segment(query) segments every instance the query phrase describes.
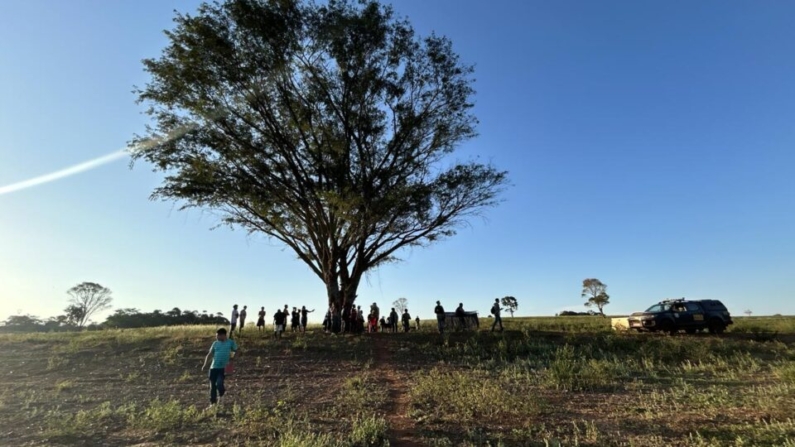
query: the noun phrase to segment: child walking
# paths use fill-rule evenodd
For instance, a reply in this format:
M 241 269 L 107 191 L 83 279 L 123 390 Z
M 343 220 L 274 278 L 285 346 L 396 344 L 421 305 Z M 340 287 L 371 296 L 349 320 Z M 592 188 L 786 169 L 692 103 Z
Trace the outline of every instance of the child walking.
M 202 367 L 202 372 L 207 366 L 208 360 L 212 357 L 212 361 L 209 372 L 210 390 L 210 399 L 211 405 L 219 404 L 223 402 L 223 397 L 225 393 L 224 381 L 225 377 L 225 369 L 230 362 L 238 348 L 236 342 L 232 339 L 227 339 L 227 330 L 224 328 L 219 328 L 216 332 L 216 341 L 213 342 Z

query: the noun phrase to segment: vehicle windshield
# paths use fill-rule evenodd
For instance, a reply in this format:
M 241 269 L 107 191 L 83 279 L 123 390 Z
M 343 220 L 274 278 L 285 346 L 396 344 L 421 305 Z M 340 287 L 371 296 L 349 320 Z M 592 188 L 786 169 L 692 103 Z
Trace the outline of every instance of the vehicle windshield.
M 652 313 L 668 311 L 670 309 L 670 305 L 668 304 L 656 304 L 647 309 L 645 312 L 649 312 Z

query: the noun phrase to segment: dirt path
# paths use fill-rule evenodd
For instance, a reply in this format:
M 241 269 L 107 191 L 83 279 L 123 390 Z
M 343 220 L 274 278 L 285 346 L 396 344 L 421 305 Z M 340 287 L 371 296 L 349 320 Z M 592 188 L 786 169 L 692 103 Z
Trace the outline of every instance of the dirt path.
M 386 418 L 389 425 L 388 435 L 391 447 L 403 447 L 422 446 L 417 436 L 415 424 L 407 415 L 409 406 L 408 382 L 405 376 L 398 368 L 392 359 L 392 355 L 389 346 L 389 340 L 379 334 L 374 338 L 376 367 L 379 377 L 383 379 L 388 388 L 389 402 Z

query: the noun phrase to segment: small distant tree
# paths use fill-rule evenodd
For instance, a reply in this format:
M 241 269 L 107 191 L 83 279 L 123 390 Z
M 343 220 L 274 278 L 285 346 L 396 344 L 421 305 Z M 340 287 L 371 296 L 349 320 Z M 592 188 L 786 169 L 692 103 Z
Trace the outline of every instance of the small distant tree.
M 408 302 L 406 298 L 402 297 L 397 299 L 397 300 L 393 302 L 393 306 L 399 314 L 403 314 L 404 310 L 408 308 Z
M 95 313 L 111 308 L 112 296 L 111 290 L 96 283 L 84 282 L 70 289 L 66 292 L 70 297 L 70 306 L 66 308 L 65 312 L 70 321 L 79 327 L 83 327 Z
M 748 309 L 744 311 L 744 314 L 749 317 L 752 315 L 752 311 L 749 309 Z
M 604 316 L 603 308 L 609 303 L 609 296 L 606 292 L 607 285 L 595 278 L 589 278 L 584 280 L 583 279 L 582 290 L 582 297 L 587 297 L 587 301 L 583 304 L 587 307 L 596 307 L 601 315 Z
M 515 297 L 511 296 L 506 296 L 501 299 L 501 305 L 507 309 L 513 318 L 515 312 L 518 308 L 518 303 Z

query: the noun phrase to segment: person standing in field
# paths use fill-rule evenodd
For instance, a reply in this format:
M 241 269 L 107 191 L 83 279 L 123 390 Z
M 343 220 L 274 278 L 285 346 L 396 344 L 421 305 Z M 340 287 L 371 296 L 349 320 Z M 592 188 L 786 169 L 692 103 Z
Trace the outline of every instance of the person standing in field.
M 396 333 L 398 332 L 398 315 L 395 309 L 396 308 L 391 308 L 391 311 L 389 315 L 389 323 L 391 332 Z
M 459 326 L 461 330 L 465 330 L 467 327 L 465 315 L 466 315 L 465 311 L 463 307 L 463 303 L 459 303 L 459 307 L 456 309 L 455 314 L 458 320 Z
M 380 310 L 375 302 L 371 305 L 370 312 L 375 318 L 377 322 L 378 321 L 380 320 Z
M 301 322 L 300 320 L 301 331 L 305 333 L 308 319 L 308 313 L 311 313 L 315 311 L 314 309 L 312 310 L 307 310 L 305 306 L 302 306 L 301 312 Z
M 225 373 L 225 369 L 230 363 L 235 354 L 238 349 L 236 342 L 232 339 L 227 339 L 227 332 L 225 328 L 219 328 L 216 332 L 216 339 L 213 343 L 206 357 L 202 368 L 202 372 L 207 366 L 208 360 L 212 357 L 212 361 L 209 372 L 210 390 L 210 399 L 211 405 L 222 404 L 226 390 L 224 385 Z
M 420 327 L 420 319 L 418 315 L 415 319 L 416 330 L 419 331 Z
M 264 305 L 259 312 L 258 315 L 258 319 L 256 324 L 259 332 L 263 332 L 264 331 L 265 321 L 266 312 L 264 310 Z
M 230 336 L 231 338 L 234 334 L 235 330 L 237 326 L 238 319 L 239 317 L 238 306 L 239 305 L 235 304 L 233 306 L 233 310 L 231 315 L 230 324 Z
M 437 301 L 434 310 L 437 320 L 437 324 L 439 333 L 443 335 L 445 323 L 445 312 L 443 307 L 440 303 L 440 301 Z
M 241 334 L 243 329 L 245 325 L 245 321 L 247 317 L 247 305 L 244 305 L 239 315 L 240 325 L 239 323 L 238 333 Z
M 291 332 L 295 332 L 300 330 L 300 315 L 298 311 L 297 307 L 293 307 L 293 309 L 290 315 L 291 317 Z
M 357 306 L 357 332 L 360 333 L 364 332 L 365 319 L 364 316 L 363 311 L 360 306 L 361 305 Z
M 404 331 L 404 332 L 408 333 L 410 329 L 411 316 L 410 315 L 408 311 L 408 309 L 404 309 L 403 315 L 402 316 L 402 320 Z
M 501 319 L 501 315 L 500 313 L 502 309 L 499 304 L 499 299 L 497 298 L 494 303 L 491 309 L 491 312 L 494 317 L 494 321 L 492 325 L 491 331 L 494 332 L 496 325 L 499 324 L 501 333 L 503 330 L 503 325 Z
M 274 315 L 274 334 L 275 338 L 280 338 L 284 328 L 285 321 L 287 317 L 287 313 L 283 313 L 280 309 L 278 309 Z

